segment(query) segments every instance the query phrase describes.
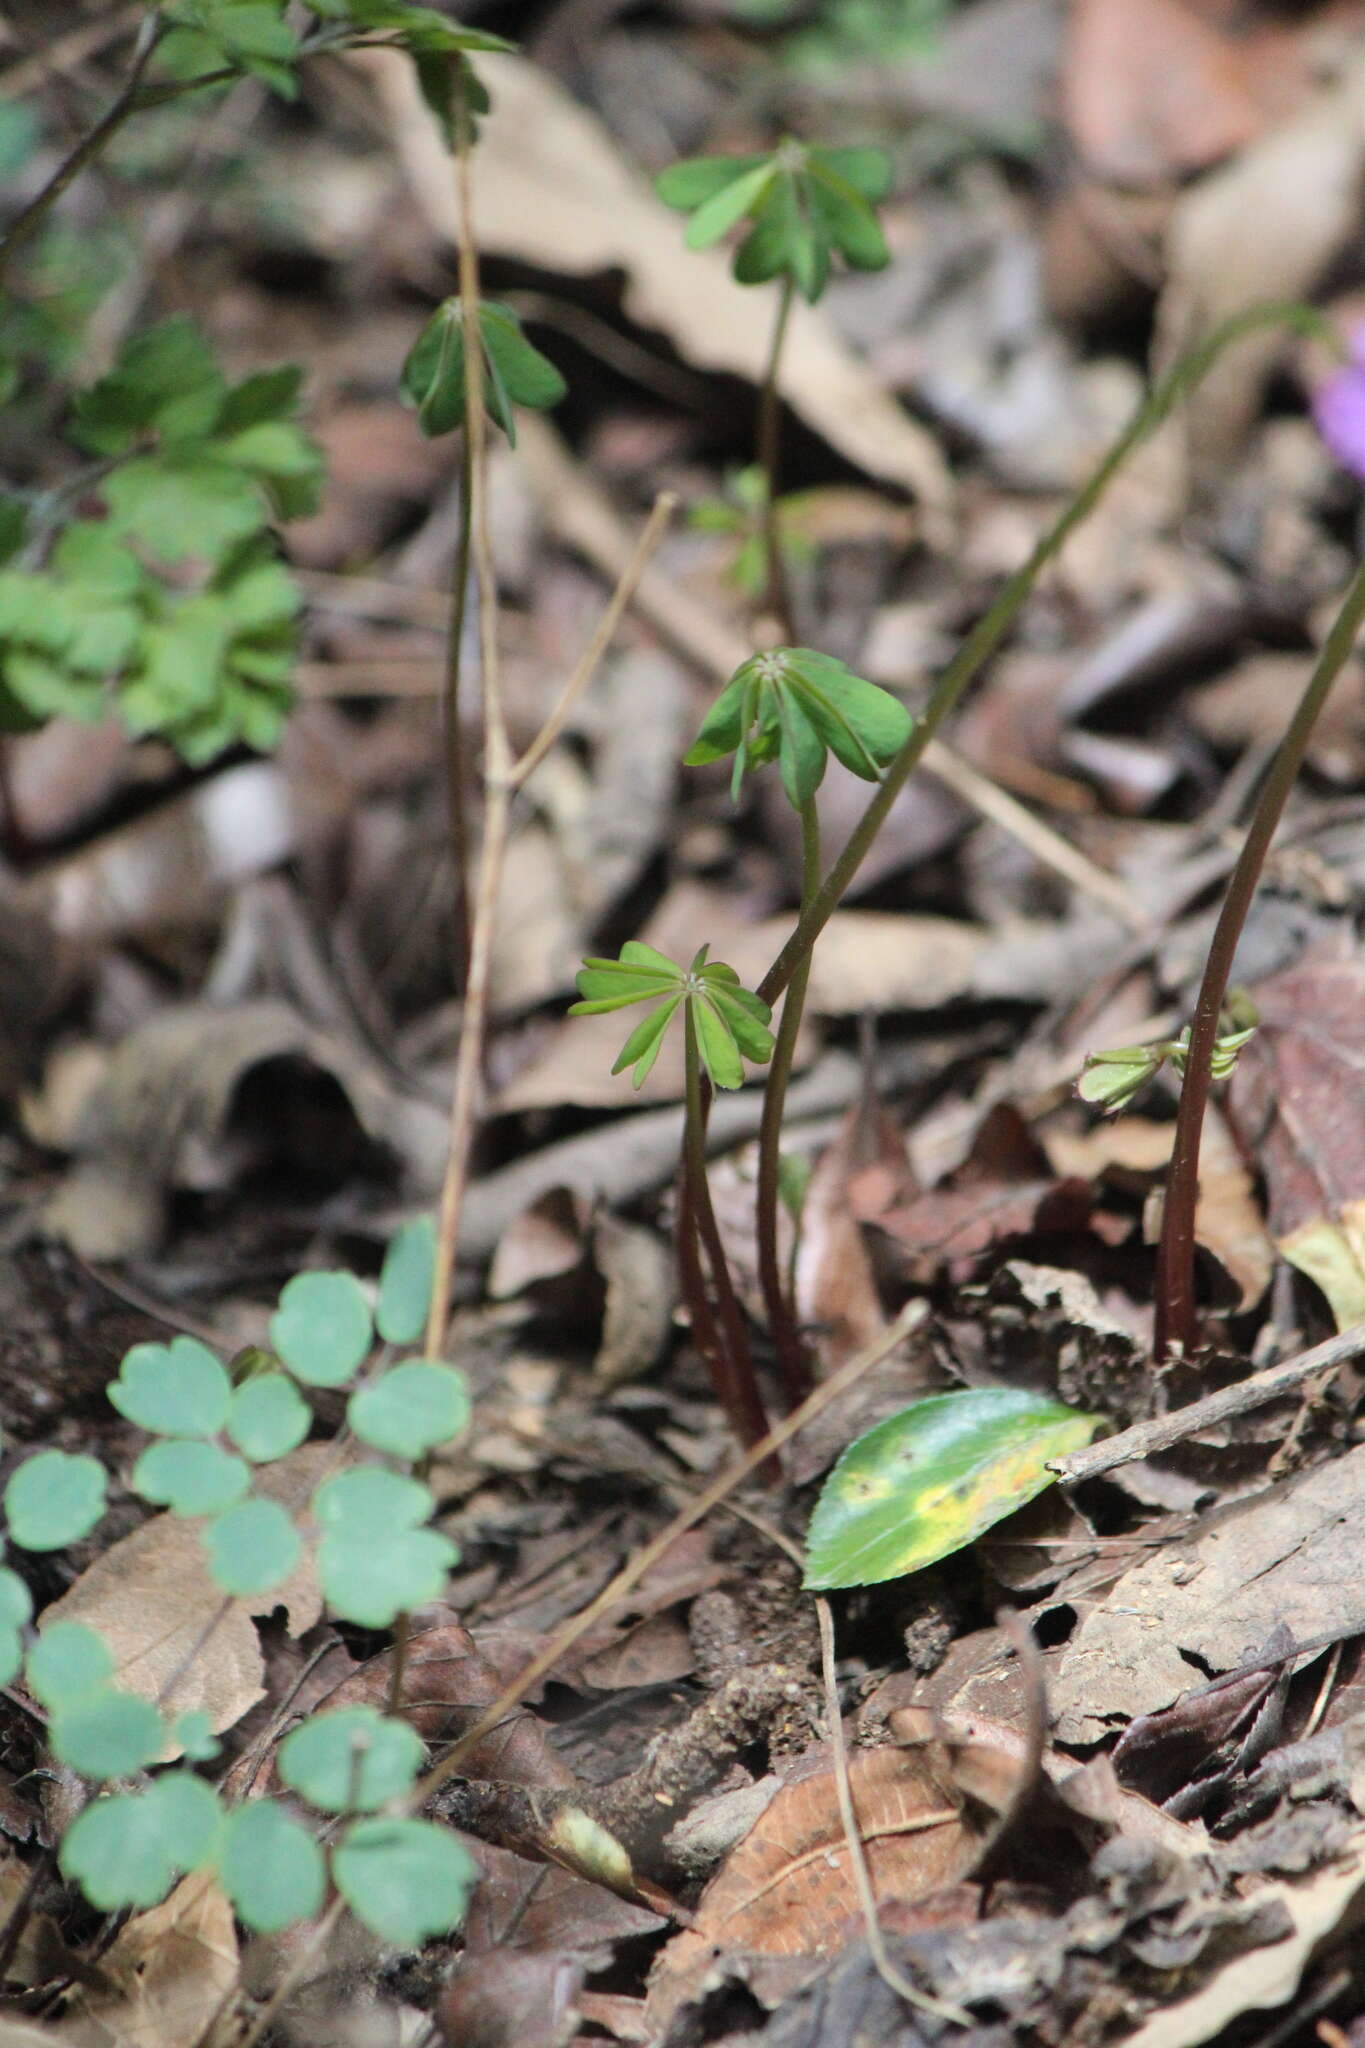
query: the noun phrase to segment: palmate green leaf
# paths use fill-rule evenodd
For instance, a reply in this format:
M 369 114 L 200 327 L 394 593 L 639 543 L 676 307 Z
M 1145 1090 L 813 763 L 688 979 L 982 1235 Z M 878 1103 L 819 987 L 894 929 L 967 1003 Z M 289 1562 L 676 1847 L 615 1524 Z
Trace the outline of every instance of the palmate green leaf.
M 835 250 L 857 269 L 884 267 L 889 254 L 872 206 L 890 190 L 890 164 L 882 152 L 868 149 L 825 151 L 787 138 L 764 157 L 700 158 L 673 166 L 656 180 L 656 190 L 667 203 L 692 214 L 685 237 L 692 248 L 712 245 L 744 219 L 750 224 L 734 255 L 733 271 L 738 282 L 755 285 L 785 275 L 811 303 L 818 299 L 826 286 Z
M 208 1438 L 217 1434 L 227 1421 L 232 1395 L 231 1379 L 218 1359 L 197 1339 L 179 1335 L 168 1345 L 145 1343 L 134 1346 L 124 1355 L 118 1379 L 108 1385 L 108 1399 L 122 1415 L 143 1429 L 166 1436 Z
M 167 1895 L 176 1875 L 200 1868 L 213 1858 L 222 1824 L 221 1809 L 213 1789 L 189 1771 L 163 1773 L 146 1791 L 96 1799 L 77 1816 L 63 1835 L 58 1859 L 63 1874 L 79 1884 L 89 1902 L 101 1911 L 152 1907 Z
M 669 1025 L 682 1003 L 690 1004 L 700 1055 L 715 1086 L 737 1088 L 744 1078 L 740 1052 L 761 1062 L 772 1055 L 772 1039 L 766 1028 L 772 1012 L 759 998 L 740 988 L 737 973 L 725 963 L 707 963 L 707 947 L 702 946 L 687 971 L 644 942 L 632 941 L 623 946 L 620 960 L 589 959 L 577 977 L 583 999 L 570 1008 L 569 1014 L 601 1014 L 644 1001 L 656 1001 L 658 1006 L 630 1033 L 611 1071 L 616 1074 L 633 1067 L 633 1086 L 640 1087 L 653 1067 Z
M 852 268 L 872 271 L 884 268 L 889 260 L 889 251 L 879 223 L 871 207 L 851 186 L 819 166 L 818 161 L 813 159 L 807 194 L 813 220 L 818 224 L 822 240 L 836 247 Z
M 417 1482 L 372 1466 L 339 1475 L 321 1486 L 314 1500 L 314 1515 L 322 1531 L 318 1559 L 323 1591 L 337 1616 L 370 1627 L 390 1627 L 397 1615 L 440 1597 L 450 1569 L 459 1557 L 455 1545 L 437 1532 L 420 1526 L 435 1506 L 429 1490 Z
M 255 1799 L 228 1816 L 222 1828 L 217 1860 L 219 1880 L 241 1921 L 258 1933 L 274 1933 L 314 1916 L 321 1909 L 327 1884 L 324 1857 L 311 1831 L 283 1811 L 273 1800 Z
M 243 1498 L 250 1485 L 250 1470 L 242 1459 L 207 1441 L 170 1439 L 152 1445 L 139 1457 L 132 1474 L 132 1487 L 146 1499 L 184 1516 L 201 1516 L 219 1513 Z
M 449 1830 L 422 1820 L 378 1817 L 354 1822 L 333 1852 L 332 1869 L 338 1891 L 360 1920 L 383 1940 L 403 1949 L 415 1949 L 434 1936 L 448 1933 L 460 1925 L 478 1872 L 473 1860 Z
M 665 169 L 655 179 L 655 192 L 665 204 L 676 210 L 691 212 L 762 164 L 766 159 L 759 155 L 702 157 L 681 161 Z
M 705 718 L 696 741 L 684 758 L 686 765 L 702 765 L 735 752 L 734 796 L 747 768 L 777 756 L 784 791 L 798 810 L 812 799 L 824 775 L 828 751 L 862 778 L 875 781 L 908 741 L 914 721 L 892 694 L 856 675 L 838 661 L 807 649 L 786 647 L 752 657 L 739 667 Z
M 618 960 L 589 956 L 576 978 L 581 1000 L 569 1009 L 569 1015 L 603 1013 L 672 993 L 686 982 L 684 970 L 657 950 L 633 939 L 623 946 Z
M 393 1367 L 351 1396 L 346 1419 L 360 1440 L 391 1455 L 413 1461 L 460 1435 L 468 1425 L 470 1406 L 464 1375 L 442 1362 L 410 1359 Z
M 386 1343 L 405 1344 L 414 1342 L 422 1335 L 428 1314 L 433 1283 L 436 1241 L 434 1218 L 426 1214 L 402 1226 L 389 1243 L 381 1270 L 375 1319 L 378 1334 Z
M 685 997 L 679 992 L 668 997 L 630 1033 L 611 1070 L 614 1075 L 633 1067 L 632 1084 L 637 1090 L 642 1087 L 656 1061 L 670 1022 Z
M 169 439 L 195 439 L 212 431 L 225 395 L 225 383 L 208 342 L 193 321 L 177 315 L 153 326 L 125 343 L 112 370 L 78 396 L 73 409 L 73 434 L 82 447 L 96 454 L 118 453 L 129 447 L 143 434 L 154 430 Z
M 113 472 L 102 485 L 113 532 L 134 537 L 161 561 L 175 565 L 196 556 L 211 558 L 262 527 L 268 514 L 259 483 L 209 444 L 185 444 L 132 459 Z
M 87 1535 L 105 1514 L 107 1475 L 99 1459 L 52 1449 L 35 1454 L 19 1466 L 6 1485 L 4 1503 L 10 1538 L 23 1549 L 39 1552 L 61 1549 Z
M 410 49 L 435 52 L 511 52 L 517 46 L 490 32 L 469 28 L 435 9 L 405 0 L 320 0 L 313 11 L 326 18 L 348 22 L 359 29 L 391 31 Z
M 371 1812 L 409 1792 L 425 1755 L 423 1742 L 407 1722 L 385 1716 L 372 1706 L 359 1705 L 313 1715 L 283 1741 L 277 1756 L 281 1781 L 325 1813 Z
M 720 239 L 761 201 L 777 173 L 769 160 L 763 159 L 752 169 L 740 173 L 734 180 L 717 190 L 696 209 L 688 226 L 685 239 L 689 247 L 696 249 L 707 247 Z
M 873 147 L 815 147 L 810 152 L 811 167 L 816 173 L 830 172 L 851 187 L 864 200 L 874 205 L 885 200 L 889 194 L 892 182 L 892 162 L 884 150 Z
M 297 1564 L 303 1546 L 288 1512 L 278 1502 L 253 1496 L 234 1505 L 211 1521 L 203 1532 L 211 1576 L 224 1593 L 234 1596 L 258 1595 L 283 1584 Z
M 701 997 L 691 1005 L 702 1062 L 715 1086 L 728 1090 L 742 1087 L 744 1079 L 743 1063 L 733 1035 L 726 1020 L 711 1000 Z
M 482 301 L 479 317 L 483 348 L 485 410 L 515 446 L 515 405 L 544 409 L 557 404 L 566 393 L 565 381 L 545 356 L 526 338 L 516 315 L 508 308 L 493 301 Z M 463 423 L 465 404 L 464 308 L 459 298 L 449 298 L 430 317 L 404 363 L 399 385 L 407 401 L 417 408 L 420 428 L 431 439 Z
M 281 1372 L 264 1372 L 248 1379 L 233 1392 L 226 1427 L 227 1435 L 245 1457 L 254 1463 L 263 1463 L 281 1457 L 304 1441 L 311 1426 L 311 1411 L 289 1376 Z
M 371 1312 L 362 1287 L 351 1273 L 336 1271 L 298 1274 L 286 1284 L 270 1326 L 272 1345 L 294 1376 L 310 1385 L 333 1387 L 346 1383 L 367 1357 L 374 1337 Z
M 1090 1441 L 1101 1420 L 1018 1388 L 963 1389 L 918 1401 L 859 1438 L 844 1452 L 825 1484 L 808 1530 L 806 1586 L 817 1590 L 879 1583 L 922 1568 L 959 1549 L 1052 1483 L 1047 1463 Z
M 171 20 L 192 33 L 205 47 L 197 62 L 229 63 L 264 81 L 283 98 L 293 99 L 298 91 L 293 67 L 298 48 L 297 38 L 275 0 L 176 0 L 168 10 Z M 173 37 L 169 61 L 177 61 Z

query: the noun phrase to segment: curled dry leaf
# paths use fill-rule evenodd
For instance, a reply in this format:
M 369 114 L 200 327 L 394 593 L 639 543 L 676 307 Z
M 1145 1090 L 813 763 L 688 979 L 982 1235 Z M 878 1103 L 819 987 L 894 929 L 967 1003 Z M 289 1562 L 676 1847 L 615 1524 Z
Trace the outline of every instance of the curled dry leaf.
M 98 1556 L 65 1595 L 44 1610 L 43 1625 L 76 1620 L 99 1632 L 115 1656 L 114 1682 L 141 1697 L 156 1701 L 168 1720 L 194 1710 L 204 1710 L 215 1733 L 234 1725 L 263 1694 L 264 1665 L 252 1616 L 284 1609 L 291 1635 L 302 1635 L 319 1619 L 322 1603 L 311 1552 L 306 1546 L 300 1562 L 284 1585 L 258 1596 L 225 1599 L 209 1572 L 199 1524 L 167 1513 L 155 1517 Z M 335 1453 L 329 1444 L 314 1443 L 256 1471 L 254 1489 L 301 1517 L 321 1479 L 336 1465 Z

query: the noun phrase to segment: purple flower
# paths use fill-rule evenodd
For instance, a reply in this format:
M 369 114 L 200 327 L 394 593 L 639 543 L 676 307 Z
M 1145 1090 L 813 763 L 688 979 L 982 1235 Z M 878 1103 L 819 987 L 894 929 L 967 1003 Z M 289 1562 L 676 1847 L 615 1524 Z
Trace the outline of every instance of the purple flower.
M 1313 417 L 1323 441 L 1336 460 L 1358 478 L 1365 480 L 1365 326 L 1355 328 L 1350 341 L 1350 360 L 1322 382 L 1313 399 Z

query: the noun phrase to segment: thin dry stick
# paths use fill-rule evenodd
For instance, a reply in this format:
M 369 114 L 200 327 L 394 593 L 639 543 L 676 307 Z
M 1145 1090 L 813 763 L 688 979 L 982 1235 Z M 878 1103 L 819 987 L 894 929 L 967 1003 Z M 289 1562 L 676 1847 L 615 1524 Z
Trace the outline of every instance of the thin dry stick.
M 892 1351 L 928 1317 L 925 1303 L 916 1300 L 870 1345 L 814 1390 L 804 1403 L 736 1461 L 728 1466 L 654 1538 L 628 1561 L 597 1597 L 560 1629 L 417 1786 L 409 1802 L 413 1810 L 422 1807 L 444 1783 L 457 1774 L 473 1749 L 498 1727 L 523 1698 L 600 1619 L 626 1597 L 681 1536 L 698 1523 L 755 1470 Z
M 885 1946 L 863 1840 L 853 1800 L 847 1753 L 838 1696 L 833 1619 L 828 1599 L 817 1594 L 815 1601 L 820 1637 L 828 1736 L 841 1821 L 870 1954 L 877 1973 L 893 1992 L 912 2007 L 967 2028 L 973 2024 L 971 2014 L 919 1991 L 893 1962 Z
M 634 600 L 647 567 L 679 502 L 676 495 L 667 491 L 659 494 L 629 560 L 622 569 L 615 589 L 596 630 L 538 736 L 517 761 L 511 771 L 512 787 L 520 789 L 555 744 L 574 708 L 596 672 L 628 606 Z
M 344 1899 L 339 1896 L 333 1898 L 313 1932 L 285 1970 L 271 1997 L 246 2035 L 236 2044 L 234 2048 L 255 2048 L 272 2024 L 280 2009 L 299 1984 L 325 1946 L 346 1908 Z M 216 2013 L 209 2029 L 196 2040 L 195 2048 L 205 2048 L 219 2019 Z
M 1087 1480 L 1180 1443 L 1205 1428 L 1250 1411 L 1365 1352 L 1365 1325 L 1357 1325 L 1280 1365 L 1261 1372 L 1166 1415 L 1136 1424 L 1121 1433 L 1048 1464 L 1064 1484 Z

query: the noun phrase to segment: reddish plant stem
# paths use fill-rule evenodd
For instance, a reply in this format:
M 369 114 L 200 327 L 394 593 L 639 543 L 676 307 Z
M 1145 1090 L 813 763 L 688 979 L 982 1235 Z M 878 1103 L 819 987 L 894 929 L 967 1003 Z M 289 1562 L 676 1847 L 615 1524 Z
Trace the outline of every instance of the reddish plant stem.
M 756 436 L 756 450 L 764 488 L 762 522 L 765 562 L 765 601 L 785 640 L 792 641 L 795 636 L 790 590 L 781 545 L 778 493 L 780 471 L 781 403 L 779 384 L 780 364 L 795 293 L 794 281 L 789 274 L 782 279 L 778 309 L 759 397 Z
M 1192 1023 L 1168 1177 L 1156 1272 L 1154 1358 L 1160 1363 L 1178 1346 L 1187 1352 L 1196 1347 L 1198 1328 L 1194 1290 L 1195 1221 L 1202 1126 L 1210 1093 L 1213 1056 L 1235 953 L 1274 833 L 1302 763 L 1311 733 L 1335 679 L 1351 653 L 1365 616 L 1365 568 L 1362 564 L 1354 576 L 1267 777 L 1229 884 L 1209 951 Z
M 743 1316 L 733 1285 L 709 1191 L 705 1161 L 701 1061 L 695 1020 L 690 1000 L 683 1005 L 686 1085 L 684 1140 L 684 1200 L 695 1223 L 697 1240 L 709 1264 L 716 1305 L 716 1327 L 720 1342 L 717 1353 L 709 1363 L 717 1396 L 739 1441 L 747 1450 L 768 1433 L 768 1422 L 757 1381 Z M 763 1467 L 763 1476 L 772 1481 L 780 1474 L 775 1457 Z

